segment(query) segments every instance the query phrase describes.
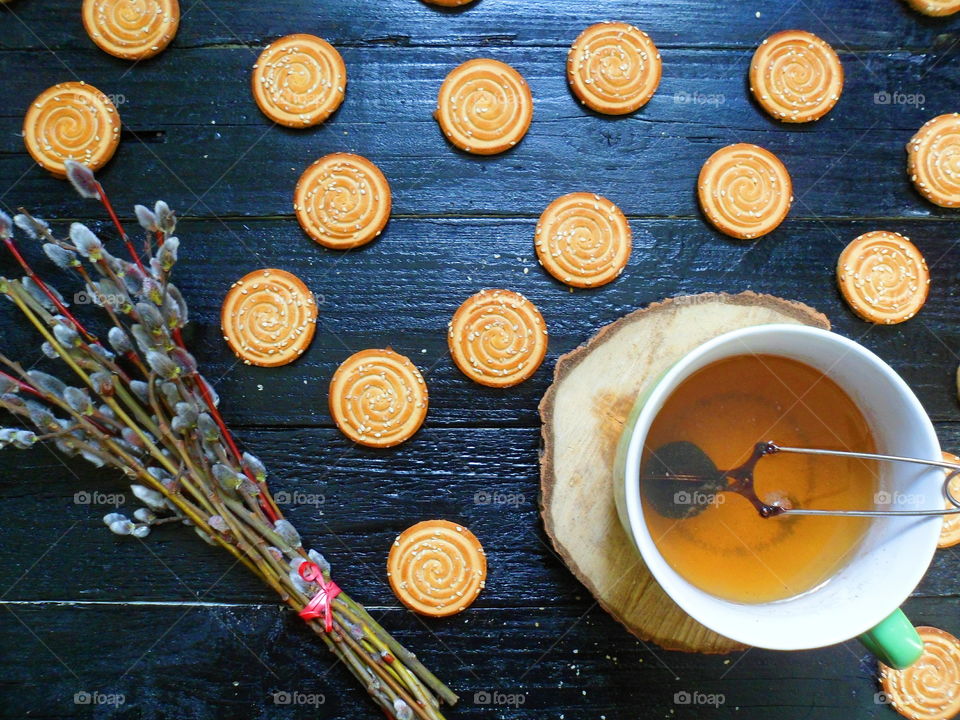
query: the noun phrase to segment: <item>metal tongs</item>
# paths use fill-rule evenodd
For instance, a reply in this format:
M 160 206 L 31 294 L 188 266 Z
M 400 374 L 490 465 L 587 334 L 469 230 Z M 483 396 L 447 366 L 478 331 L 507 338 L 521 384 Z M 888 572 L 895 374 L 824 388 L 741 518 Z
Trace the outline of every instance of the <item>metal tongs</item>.
M 718 492 L 733 492 L 747 498 L 764 518 L 785 515 L 876 517 L 952 515 L 960 513 L 960 499 L 950 492 L 950 481 L 960 473 L 960 465 L 945 461 L 935 461 L 879 454 L 832 450 L 780 446 L 772 442 L 762 442 L 757 444 L 752 455 L 744 464 L 729 470 L 718 470 L 708 456 L 695 444 L 688 442 L 671 442 L 653 452 L 641 468 L 641 490 L 661 515 L 676 518 L 690 517 L 704 511 Z M 943 496 L 955 507 L 935 510 L 830 510 L 795 508 L 787 497 L 769 504 L 761 500 L 755 491 L 753 474 L 757 463 L 764 457 L 779 453 L 787 453 L 842 457 L 919 464 L 948 469 L 943 485 Z

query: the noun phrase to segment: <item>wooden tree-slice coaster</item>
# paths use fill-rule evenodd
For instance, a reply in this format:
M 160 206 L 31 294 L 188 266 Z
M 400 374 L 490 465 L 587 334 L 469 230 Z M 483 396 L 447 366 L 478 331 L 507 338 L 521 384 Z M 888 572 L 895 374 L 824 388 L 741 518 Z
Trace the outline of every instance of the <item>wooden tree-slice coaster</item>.
M 721 654 L 745 647 L 713 632 L 689 617 L 668 597 L 648 571 L 618 520 L 612 488 L 614 457 L 624 421 L 643 388 L 684 355 L 708 339 L 738 328 L 771 323 L 794 323 L 829 329 L 828 318 L 806 305 L 748 291 L 735 295 L 712 293 L 668 299 L 632 313 L 603 328 L 584 345 L 558 359 L 553 382 L 540 404 L 544 449 L 541 460 L 541 511 L 548 536 L 570 570 L 591 592 L 603 608 L 641 640 L 652 641 L 666 649 Z

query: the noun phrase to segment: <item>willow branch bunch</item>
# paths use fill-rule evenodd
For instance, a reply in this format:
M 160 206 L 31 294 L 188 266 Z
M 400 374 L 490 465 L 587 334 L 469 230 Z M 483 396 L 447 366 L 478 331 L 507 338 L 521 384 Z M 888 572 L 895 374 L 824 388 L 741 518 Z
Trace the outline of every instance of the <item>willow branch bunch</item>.
M 277 506 L 267 485 L 267 470 L 257 457 L 239 449 L 218 409 L 219 399 L 180 334 L 190 319 L 187 303 L 171 278 L 179 257 L 176 216 L 162 200 L 150 208 L 137 204 L 135 214 L 144 236 L 140 252 L 125 232 L 100 183 L 84 165 L 68 163 L 68 177 L 81 195 L 99 201 L 110 216 L 129 260 L 110 253 L 104 241 L 82 223 L 72 223 L 66 236 L 57 235 L 48 223 L 23 209 L 12 219 L 0 211 L 0 240 L 25 272 L 22 278 L 0 277 L 0 291 L 38 334 L 44 354 L 61 362 L 70 379 L 26 368 L 18 361 L 0 352 L 0 407 L 21 420 L 21 427 L 0 428 L 0 447 L 25 449 L 46 441 L 64 455 L 123 472 L 142 505 L 131 518 L 115 512 L 103 518 L 112 533 L 143 538 L 161 524 L 188 525 L 205 542 L 221 547 L 277 592 L 283 602 L 298 613 L 331 587 L 331 567 L 320 552 L 304 547 L 300 535 Z M 306 619 L 308 625 L 357 678 L 388 717 L 398 720 L 442 720 L 441 702 L 453 705 L 458 698 L 344 591 L 332 599 L 329 631 L 322 617 Z M 62 293 L 36 274 L 16 244 L 15 233 L 30 240 L 102 310 L 107 330 L 96 334 L 76 319 Z

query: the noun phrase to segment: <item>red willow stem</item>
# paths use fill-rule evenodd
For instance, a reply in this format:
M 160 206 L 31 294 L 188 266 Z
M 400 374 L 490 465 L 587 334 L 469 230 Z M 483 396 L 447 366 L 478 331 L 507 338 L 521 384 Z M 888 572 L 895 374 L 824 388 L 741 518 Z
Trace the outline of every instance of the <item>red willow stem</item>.
M 51 301 L 62 315 L 72 322 L 77 329 L 90 341 L 96 341 L 96 337 L 88 331 L 85 328 L 72 314 L 59 299 L 36 274 L 31 267 L 19 252 L 11 238 L 4 238 L 3 242 L 27 275 Z
M 24 382 L 20 379 L 1 370 L 0 371 L 0 376 L 14 383 L 22 390 L 24 390 L 38 397 L 42 397 L 42 394 L 32 386 Z
M 241 468 L 243 469 L 242 456 L 231 434 L 214 403 L 204 379 L 197 374 L 196 383 L 202 397 L 212 416 L 219 428 L 228 446 Z M 142 272 L 146 272 L 144 267 L 111 204 L 102 184 L 97 182 L 96 186 L 100 200 L 110 216 L 132 258 Z M 259 503 L 269 518 L 274 522 L 279 518 L 267 502 L 260 498 Z M 172 334 L 177 345 L 185 350 L 186 348 L 179 328 L 175 328 Z M 257 482 L 250 472 L 244 469 L 245 473 L 252 482 Z M 159 244 L 163 244 L 163 234 L 158 231 L 157 235 Z
M 206 381 L 197 373 L 195 380 L 197 386 L 203 399 L 209 410 L 211 415 L 218 426 L 231 452 L 244 472 L 251 481 L 256 483 L 256 479 L 249 470 L 243 467 L 242 456 L 225 422 L 219 412 L 206 385 Z M 272 522 L 276 522 L 279 518 L 270 505 L 261 496 L 258 500 L 261 507 Z M 179 328 L 175 328 L 172 333 L 175 341 L 181 348 L 185 349 L 185 345 Z
M 24 271 L 54 304 L 62 315 L 72 322 L 78 331 L 86 337 L 88 342 L 97 342 L 97 338 L 80 323 L 32 269 L 16 247 L 12 239 L 4 237 L 4 242 Z M 118 369 L 121 377 L 129 383 L 129 377 L 122 370 Z M 28 389 L 36 394 L 35 390 L 26 385 L 23 389 Z
M 96 185 L 100 200 L 107 211 L 112 221 L 126 246 L 129 253 L 134 261 L 141 271 L 146 271 L 142 263 L 122 225 L 112 206 L 106 193 L 101 184 L 98 181 Z
M 212 400 L 204 379 L 198 375 L 196 383 L 202 396 L 221 432 L 229 448 L 247 477 L 253 482 L 257 482 L 250 471 L 243 466 L 242 456 L 229 430 Z M 257 499 L 260 506 L 271 521 L 275 523 L 279 518 L 262 496 Z
M 101 183 L 97 180 L 96 185 L 97 191 L 102 204 L 107 211 L 112 221 L 120 235 L 132 259 L 141 271 L 146 272 L 144 267 L 121 223 L 113 208 L 111 203 Z M 142 370 L 145 371 L 141 363 L 139 363 L 139 358 L 134 351 L 129 351 L 125 356 Z
M 218 426 L 230 450 L 245 473 L 252 482 L 257 483 L 251 472 L 243 468 L 242 456 L 229 430 L 215 405 L 205 382 L 201 376 L 197 375 L 196 383 L 202 397 L 209 410 L 211 415 Z M 106 193 L 101 184 L 97 181 L 97 189 L 101 202 L 106 209 L 133 259 L 142 272 L 146 271 L 112 206 Z M 279 518 L 270 505 L 261 497 L 258 502 L 271 521 L 275 522 Z M 186 349 L 179 327 L 175 328 L 172 333 L 175 341 L 180 348 Z M 163 245 L 163 234 L 157 233 L 159 245 Z

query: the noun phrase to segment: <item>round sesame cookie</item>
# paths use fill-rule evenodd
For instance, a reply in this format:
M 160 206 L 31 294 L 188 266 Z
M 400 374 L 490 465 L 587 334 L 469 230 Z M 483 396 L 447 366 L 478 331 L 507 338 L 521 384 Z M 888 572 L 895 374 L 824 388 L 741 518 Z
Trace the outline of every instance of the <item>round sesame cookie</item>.
M 613 202 L 596 194 L 579 192 L 560 196 L 548 206 L 540 217 L 535 233 L 535 247 L 540 264 L 554 277 L 570 286 L 585 288 L 602 286 L 619 277 L 629 260 L 632 243 L 631 229 L 623 213 Z
M 482 545 L 473 533 L 463 526 L 444 520 L 427 520 L 416 524 L 399 535 L 393 543 L 387 560 L 387 574 L 393 592 L 404 605 L 415 612 L 432 617 L 446 617 L 460 612 L 471 605 L 485 585 L 487 570 L 487 561 Z
M 960 544 L 960 514 L 945 515 L 938 543 L 939 548 L 951 547 Z M 960 472 L 951 478 L 948 484 L 949 493 L 955 498 L 960 499 Z M 952 453 L 944 451 L 942 455 L 944 461 L 960 465 L 960 457 Z M 945 498 L 945 509 L 954 510 L 958 508 L 949 500 Z M 953 471 L 945 469 L 949 475 Z
M 897 670 L 880 663 L 880 684 L 889 702 L 897 712 L 910 720 L 950 720 L 960 713 L 960 640 L 949 633 L 934 627 L 920 626 L 915 629 L 923 642 L 923 652 L 920 658 L 908 668 Z
M 938 17 L 951 15 L 960 11 L 960 0 L 908 0 L 909 5 L 916 11 L 929 16 Z
M 448 74 L 439 91 L 437 107 L 434 116 L 447 139 L 459 149 L 473 154 L 490 155 L 504 152 L 519 143 L 526 133 L 531 123 L 533 112 L 532 94 L 524 78 L 512 67 L 499 61 L 487 58 L 476 58 L 463 63 Z
M 721 232 L 739 239 L 754 239 L 769 233 L 778 227 L 788 214 L 793 199 L 791 179 L 783 163 L 772 153 L 758 146 L 745 143 L 739 143 L 719 149 L 704 164 L 698 177 L 698 195 L 701 207 L 708 220 Z
M 84 27 L 91 40 L 102 50 L 118 58 L 129 60 L 143 60 L 159 54 L 170 44 L 176 34 L 180 19 L 180 9 L 178 0 L 82 0 L 81 15 Z
M 596 112 L 614 115 L 628 114 L 645 105 L 655 93 L 661 78 L 661 58 L 656 46 L 647 34 L 630 24 L 619 22 L 601 22 L 586 28 L 574 42 L 569 51 L 567 62 L 567 78 L 572 91 L 582 103 Z
M 344 250 L 364 245 L 380 235 L 389 218 L 391 209 L 391 191 L 387 179 L 376 165 L 362 156 L 345 153 L 333 153 L 317 160 L 306 169 L 298 181 L 294 195 L 294 209 L 300 225 L 316 242 L 331 249 Z
M 932 203 L 945 207 L 960 207 L 960 113 L 951 113 L 938 116 L 924 124 L 907 145 L 908 163 L 907 170 L 912 182 L 920 193 Z
M 817 120 L 831 110 L 841 95 L 844 82 L 844 71 L 838 55 L 829 44 L 814 34 L 800 30 L 787 30 L 775 34 L 764 40 L 754 54 L 749 71 L 750 89 L 757 101 L 771 116 L 788 123 L 803 123 Z
M 329 394 L 329 408 L 331 416 L 341 432 L 354 442 L 371 447 L 385 448 L 400 444 L 414 435 L 425 421 L 428 408 L 428 391 L 423 376 L 409 358 L 388 348 L 363 350 L 352 355 L 341 364 L 331 379 Z
M 859 236 L 846 247 L 839 258 L 837 268 L 837 280 L 841 293 L 853 311 L 864 320 L 880 324 L 897 324 L 912 318 L 924 304 L 928 296 L 930 277 L 925 260 L 914 244 L 900 233 L 885 231 L 872 231 Z
M 463 373 L 479 384 L 495 387 L 510 387 L 527 379 L 535 373 L 545 357 L 548 343 L 547 327 L 538 309 L 521 294 L 506 289 L 487 289 L 479 292 L 469 298 L 458 308 L 449 325 L 448 344 L 454 362 Z
M 279 38 L 264 49 L 253 68 L 251 83 L 253 96 L 262 113 L 278 124 L 294 128 L 313 126 L 323 122 L 338 108 L 344 99 L 347 80 L 346 67 L 338 51 L 326 41 L 316 36 L 300 33 Z
M 34 99 L 26 113 L 23 125 L 23 137 L 26 148 L 35 161 L 52 174 L 61 178 L 66 177 L 66 159 L 74 160 L 95 171 L 107 163 L 115 153 L 120 141 L 121 122 L 116 107 L 110 98 L 95 87 L 83 82 L 66 82 L 51 86 Z
M 277 269 L 263 269 L 249 273 L 233 284 L 226 296 L 221 309 L 221 326 L 224 338 L 235 354 L 246 364 L 268 367 L 285 365 L 297 359 L 308 347 L 314 336 L 317 308 L 313 294 L 298 277 L 286 271 Z

